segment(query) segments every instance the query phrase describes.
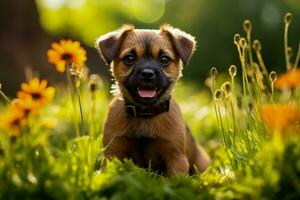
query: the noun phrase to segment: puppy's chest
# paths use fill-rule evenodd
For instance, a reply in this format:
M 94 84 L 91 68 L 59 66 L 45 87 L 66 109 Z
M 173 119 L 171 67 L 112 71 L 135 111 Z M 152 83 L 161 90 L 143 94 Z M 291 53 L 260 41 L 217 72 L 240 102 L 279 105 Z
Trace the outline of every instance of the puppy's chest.
M 165 168 L 165 164 L 158 147 L 159 141 L 160 140 L 156 138 L 146 137 L 127 137 L 131 144 L 131 148 L 128 152 L 127 157 L 133 160 L 134 163 L 141 167 L 146 168 L 150 167 L 154 170 L 157 171 L 161 171 L 163 172 Z
M 125 132 L 125 136 L 128 137 L 148 138 L 152 138 L 152 139 L 165 137 L 164 136 L 164 134 L 165 134 L 163 130 L 165 130 L 164 125 L 167 124 L 165 119 L 162 120 L 162 118 L 154 117 L 155 118 L 143 119 L 129 119 L 127 122 L 127 127 Z

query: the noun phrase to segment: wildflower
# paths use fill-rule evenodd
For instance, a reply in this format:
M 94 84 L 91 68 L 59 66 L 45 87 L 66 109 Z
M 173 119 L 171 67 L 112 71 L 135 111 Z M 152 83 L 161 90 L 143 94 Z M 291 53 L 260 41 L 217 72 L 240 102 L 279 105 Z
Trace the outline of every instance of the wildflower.
M 97 87 L 102 85 L 102 81 L 100 77 L 96 74 L 92 74 L 89 78 L 89 88 L 92 93 L 94 93 L 97 89 Z
M 65 70 L 67 64 L 71 64 L 73 63 L 81 67 L 83 66 L 87 58 L 86 57 L 86 51 L 80 46 L 80 42 L 76 41 L 68 40 L 62 40 L 58 43 L 52 43 L 52 49 L 48 50 L 47 55 L 48 55 L 48 59 L 50 63 L 55 65 L 58 72 L 63 73 Z
M 292 14 L 290 13 L 286 13 L 284 17 L 284 20 L 285 24 L 290 24 L 292 19 Z
M 252 26 L 251 21 L 247 19 L 247 20 L 244 21 L 243 26 L 244 30 L 247 32 L 252 30 Z
M 231 86 L 230 82 L 226 81 L 227 82 L 223 83 L 221 87 L 223 91 L 224 91 L 226 96 L 228 96 L 231 91 Z
M 18 110 L 24 113 L 25 118 L 26 117 L 31 114 L 33 115 L 38 113 L 39 110 L 41 105 L 38 102 L 34 101 L 30 95 L 28 95 L 21 99 L 16 99 L 12 102 L 11 106 L 15 107 Z
M 231 65 L 228 70 L 231 77 L 235 77 L 237 73 L 237 67 L 235 65 Z
M 76 87 L 79 87 L 80 85 L 80 80 L 82 76 L 83 72 L 83 71 L 82 67 L 79 66 L 73 63 L 72 64 L 69 70 L 70 70 L 70 74 L 74 77 Z
M 26 123 L 27 122 L 23 111 L 20 110 L 13 106 L 10 106 L 6 111 L 6 112 L 1 115 L 0 118 L 0 127 L 5 129 L 9 129 L 13 131 L 11 132 L 14 136 L 18 136 L 20 133 L 21 127 L 25 125 Z
M 210 73 L 212 77 L 216 77 L 217 73 L 217 71 L 216 67 L 212 67 L 210 71 Z
M 261 48 L 261 44 L 259 40 L 254 40 L 253 45 L 253 49 L 256 51 L 260 51 L 262 47 Z
M 240 48 L 241 46 L 244 50 L 247 46 L 247 42 L 245 38 L 241 38 L 239 41 Z
M 234 44 L 238 45 L 241 38 L 240 34 L 235 34 L 234 37 Z
M 262 119 L 268 128 L 272 131 L 285 131 L 290 128 L 296 128 L 296 127 L 299 122 L 300 116 L 300 112 L 298 107 L 294 104 L 265 104 L 260 107 L 260 111 Z
M 25 99 L 29 97 L 31 97 L 33 101 L 37 102 L 41 105 L 44 105 L 51 101 L 54 95 L 55 91 L 56 90 L 52 87 L 47 86 L 48 84 L 46 80 L 40 80 L 37 78 L 33 78 L 27 83 L 22 83 L 21 86 L 21 91 L 18 92 L 17 95 L 19 99 Z
M 220 100 L 218 99 L 222 98 L 223 93 L 222 90 L 219 89 L 215 91 L 214 96 L 215 100 Z
M 293 69 L 291 70 L 290 70 L 284 74 L 280 75 L 277 79 L 275 83 L 275 88 L 279 89 L 294 88 L 300 85 L 300 69 Z
M 275 82 L 277 79 L 277 73 L 275 71 L 271 71 L 269 75 L 269 80 L 270 78 L 271 82 Z

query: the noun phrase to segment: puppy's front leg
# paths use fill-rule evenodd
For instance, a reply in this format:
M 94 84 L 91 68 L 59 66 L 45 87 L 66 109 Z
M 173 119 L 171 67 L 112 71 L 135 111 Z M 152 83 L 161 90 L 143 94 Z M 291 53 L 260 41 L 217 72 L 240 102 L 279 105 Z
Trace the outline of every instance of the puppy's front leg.
M 168 176 L 177 175 L 188 175 L 189 171 L 189 163 L 187 158 L 185 154 L 174 151 L 167 154 L 170 154 L 166 156 L 165 163 L 166 161 L 167 174 Z
M 188 159 L 184 152 L 183 144 L 177 143 L 173 141 L 167 141 L 163 140 L 158 143 L 159 145 L 159 150 L 163 157 L 165 162 L 166 168 L 166 172 L 168 176 L 177 175 L 188 175 L 189 171 L 189 164 Z
M 121 137 L 109 137 L 105 135 L 104 134 L 103 143 L 105 150 L 104 152 L 105 158 L 110 160 L 114 157 L 118 158 L 119 160 L 123 160 L 126 156 L 126 154 L 130 146 L 130 143 L 127 138 Z

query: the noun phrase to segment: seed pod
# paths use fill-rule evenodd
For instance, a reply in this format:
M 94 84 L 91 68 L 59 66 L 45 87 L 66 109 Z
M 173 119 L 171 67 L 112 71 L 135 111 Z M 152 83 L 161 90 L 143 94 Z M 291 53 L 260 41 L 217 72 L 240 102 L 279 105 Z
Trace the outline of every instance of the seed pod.
M 231 86 L 230 82 L 226 81 L 227 82 L 223 83 L 221 87 L 222 89 L 225 93 L 227 96 L 231 91 Z
M 293 49 L 290 47 L 288 47 L 287 50 L 288 56 L 291 58 L 293 55 Z
M 216 77 L 217 73 L 217 71 L 216 67 L 212 67 L 210 71 L 210 73 L 212 77 Z
M 253 49 L 256 51 L 260 51 L 262 49 L 261 44 L 259 40 L 254 40 L 253 45 Z
M 271 82 L 275 82 L 277 79 L 277 73 L 275 71 L 271 71 L 273 72 L 270 72 L 269 77 L 271 81 Z
M 215 92 L 214 96 L 215 100 L 219 100 L 222 96 L 223 92 L 219 89 L 218 88 Z
M 290 24 L 292 19 L 292 14 L 288 12 L 288 13 L 285 14 L 284 19 L 285 24 Z
M 238 45 L 241 38 L 240 34 L 235 34 L 234 37 L 234 44 Z
M 235 65 L 231 65 L 228 70 L 231 77 L 235 77 L 237 73 L 237 67 Z
M 92 74 L 91 76 L 90 74 L 89 81 L 89 88 L 92 93 L 96 91 L 99 86 L 100 85 L 102 84 L 101 79 L 97 74 Z
M 248 20 L 245 20 L 243 24 L 243 29 L 244 27 L 245 32 L 251 31 L 252 29 L 252 25 L 251 21 L 247 19 Z
M 239 44 L 244 50 L 247 46 L 247 42 L 246 39 L 242 37 L 239 42 Z
M 80 66 L 73 63 L 72 63 L 71 67 L 69 69 L 70 73 L 74 78 L 75 86 L 78 87 L 80 86 L 80 81 L 82 77 L 82 73 L 83 71 L 81 66 L 80 68 Z

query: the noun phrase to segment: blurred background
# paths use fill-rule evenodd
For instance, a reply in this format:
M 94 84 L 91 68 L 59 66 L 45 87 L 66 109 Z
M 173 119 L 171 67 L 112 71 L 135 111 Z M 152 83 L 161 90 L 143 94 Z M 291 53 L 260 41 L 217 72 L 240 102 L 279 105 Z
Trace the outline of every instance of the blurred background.
M 283 17 L 286 12 L 290 12 L 294 15 L 290 31 L 290 45 L 294 50 L 295 55 L 298 48 L 300 23 L 300 0 L 294 0 L 183 0 L 46 0 L 8 0 L 0 2 L 0 80 L 4 92 L 13 96 L 18 89 L 20 82 L 25 80 L 26 69 L 31 69 L 43 78 L 47 78 L 52 83 L 62 80 L 64 76 L 57 73 L 53 67 L 47 61 L 46 52 L 50 46 L 51 42 L 64 38 L 69 38 L 81 41 L 88 53 L 88 59 L 87 64 L 92 73 L 97 73 L 107 80 L 111 79 L 109 72 L 100 59 L 94 45 L 96 38 L 102 34 L 116 29 L 125 23 L 133 24 L 138 28 L 158 28 L 161 23 L 168 23 L 181 29 L 195 36 L 198 42 L 198 48 L 188 67 L 184 69 L 183 81 L 191 81 L 193 85 L 201 87 L 212 66 L 217 67 L 219 71 L 227 71 L 228 66 L 232 64 L 239 64 L 236 50 L 233 44 L 233 34 L 243 32 L 242 24 L 245 19 L 251 19 L 253 26 L 253 39 L 258 39 L 262 41 L 263 47 L 262 51 L 267 67 L 280 72 L 285 69 L 283 49 Z

